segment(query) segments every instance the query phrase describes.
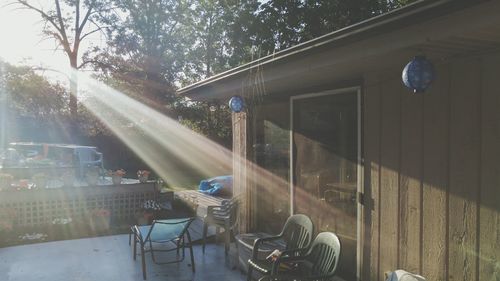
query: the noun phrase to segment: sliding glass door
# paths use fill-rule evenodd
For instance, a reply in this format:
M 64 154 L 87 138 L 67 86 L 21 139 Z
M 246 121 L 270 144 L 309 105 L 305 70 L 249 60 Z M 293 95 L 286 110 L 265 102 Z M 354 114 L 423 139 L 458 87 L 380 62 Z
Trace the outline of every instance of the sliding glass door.
M 359 155 L 360 151 L 359 120 L 359 93 L 357 88 L 299 96 L 291 98 L 291 118 L 292 122 L 291 139 L 291 150 L 292 158 L 290 171 L 292 186 L 292 209 L 294 213 L 303 213 L 308 215 L 313 219 L 317 232 L 330 231 L 338 235 L 342 244 L 342 252 L 339 275 L 347 280 L 356 280 L 357 262 L 357 247 L 358 219 L 356 195 L 359 189 Z

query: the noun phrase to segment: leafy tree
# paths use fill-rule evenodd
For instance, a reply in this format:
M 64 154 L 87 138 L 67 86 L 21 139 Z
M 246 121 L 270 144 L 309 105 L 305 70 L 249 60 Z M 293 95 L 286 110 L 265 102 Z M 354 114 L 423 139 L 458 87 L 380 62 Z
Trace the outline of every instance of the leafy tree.
M 115 5 L 123 16 L 121 20 L 115 22 L 108 32 L 109 42 L 106 48 L 96 48 L 85 55 L 101 73 L 101 78 L 138 99 L 156 107 L 175 102 L 174 82 L 178 79 L 183 67 L 185 48 L 184 23 L 186 12 L 189 7 L 189 1 L 163 0 L 144 1 L 140 0 L 114 0 Z
M 189 128 L 198 133 L 202 134 L 224 146 L 229 147 L 232 145 L 232 137 L 231 114 L 227 107 L 216 102 L 207 103 L 197 102 L 190 102 L 189 106 L 185 104 L 177 107 L 177 112 L 179 116 L 179 122 Z
M 209 77 L 215 74 L 249 61 L 252 57 L 251 54 L 254 50 L 254 40 L 258 31 L 255 19 L 255 12 L 258 8 L 260 1 L 252 0 L 202 0 L 194 3 L 190 12 L 189 21 L 185 23 L 189 36 L 187 59 L 187 63 L 184 70 L 185 76 L 184 84 L 192 83 L 194 81 Z
M 380 14 L 388 10 L 387 2 L 386 4 L 385 1 L 375 0 L 359 0 L 341 1 L 337 0 L 333 1 L 329 0 L 318 0 L 314 1 L 305 1 L 303 6 L 304 12 L 304 28 L 301 33 L 302 40 L 309 40 L 364 20 Z
M 69 94 L 63 86 L 58 83 L 51 83 L 44 77 L 36 73 L 33 68 L 26 66 L 14 66 L 0 62 L 4 71 L 0 78 L 4 87 L 5 92 L 7 95 L 6 99 L 10 109 L 15 115 L 31 117 L 37 119 L 45 119 L 51 116 L 58 115 L 63 115 L 68 112 L 67 103 Z
M 67 127 L 64 121 L 69 114 L 68 105 L 69 93 L 63 86 L 58 83 L 49 82 L 44 76 L 39 74 L 37 70 L 28 66 L 14 66 L 0 61 L 0 151 L 9 142 L 15 140 L 24 140 L 31 141 L 43 136 L 44 139 L 49 136 L 48 128 L 57 125 L 58 129 L 50 132 L 64 132 Z
M 80 47 L 83 40 L 92 34 L 100 31 L 104 28 L 100 25 L 114 21 L 116 18 L 107 0 L 54 0 L 54 6 L 41 5 L 38 1 L 20 0 L 16 0 L 11 3 L 35 12 L 40 15 L 44 23 L 42 27 L 43 34 L 54 39 L 66 54 L 69 60 L 70 66 L 74 69 L 78 69 L 81 65 L 78 63 L 80 51 Z M 71 95 L 69 101 L 69 106 L 72 118 L 75 118 L 77 114 L 77 79 L 74 75 L 70 82 L 70 89 Z
M 261 32 L 258 34 L 257 43 L 261 45 L 264 52 L 271 53 L 275 51 L 288 48 L 301 42 L 300 32 L 303 27 L 303 2 L 300 0 L 270 0 L 261 5 L 258 12 L 258 19 L 261 24 Z
M 291 1 L 287 0 L 270 0 L 262 3 L 257 12 L 258 18 L 261 25 L 260 31 L 255 42 L 260 45 L 264 53 L 270 53 L 288 48 L 299 43 L 313 39 L 342 28 L 381 14 L 390 10 L 395 9 L 416 1 L 417 0 L 304 0 L 295 0 Z

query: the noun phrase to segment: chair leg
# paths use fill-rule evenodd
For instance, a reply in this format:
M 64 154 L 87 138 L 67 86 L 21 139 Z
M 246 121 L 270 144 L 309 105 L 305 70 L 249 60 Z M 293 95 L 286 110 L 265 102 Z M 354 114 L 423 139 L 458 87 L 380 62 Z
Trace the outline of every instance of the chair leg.
M 153 262 L 157 263 L 156 262 L 156 259 L 155 259 L 153 247 L 152 242 L 153 241 L 149 240 L 150 249 Z
M 144 245 L 145 244 L 141 243 L 141 257 L 142 265 L 143 279 L 146 280 L 146 269 L 145 254 Z
M 128 242 L 130 247 L 131 244 L 132 230 L 131 228 L 129 231 L 129 238 L 128 236 L 129 240 Z
M 179 255 L 179 253 L 181 245 L 182 239 L 178 239 L 176 243 L 176 247 L 177 247 L 176 252 L 177 258 Z
M 182 239 L 182 259 L 186 258 L 185 257 L 185 250 L 186 246 L 184 245 L 186 245 L 185 241 L 186 243 L 184 236 Z
M 135 234 L 134 235 L 134 239 L 133 243 L 134 241 L 133 250 L 133 258 L 134 262 L 136 260 L 137 250 L 137 240 Z
M 248 268 L 247 277 L 247 281 L 251 281 L 252 279 L 252 273 L 253 269 L 249 264 Z
M 192 270 L 193 274 L 195 271 L 195 264 L 193 251 L 192 247 L 192 243 L 190 235 L 188 231 L 186 233 L 187 235 L 189 246 L 191 260 Z
M 208 228 L 208 224 L 204 222 L 203 227 L 203 236 L 202 234 L 203 241 L 202 250 L 203 254 L 205 253 L 206 239 Z
M 230 241 L 231 237 L 230 239 L 231 230 L 228 226 L 225 230 L 225 254 L 227 255 L 229 251 L 230 245 Z

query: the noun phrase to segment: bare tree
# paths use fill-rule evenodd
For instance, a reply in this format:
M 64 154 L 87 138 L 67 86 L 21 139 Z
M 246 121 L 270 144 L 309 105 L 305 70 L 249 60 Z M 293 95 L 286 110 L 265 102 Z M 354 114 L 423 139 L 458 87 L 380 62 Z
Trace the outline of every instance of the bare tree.
M 108 15 L 112 14 L 112 8 L 108 1 L 104 0 L 53 0 L 54 4 L 49 7 L 48 3 L 42 6 L 39 1 L 19 0 L 14 0 L 12 3 L 26 9 L 36 12 L 41 16 L 43 23 L 42 32 L 50 38 L 55 39 L 58 44 L 57 48 L 61 48 L 66 54 L 69 60 L 72 69 L 78 69 L 83 65 L 78 63 L 80 48 L 82 41 L 89 36 L 97 32 L 103 31 L 102 24 L 113 19 Z M 70 81 L 70 96 L 69 105 L 71 116 L 76 119 L 77 113 L 77 100 L 78 87 L 76 75 L 72 74 Z

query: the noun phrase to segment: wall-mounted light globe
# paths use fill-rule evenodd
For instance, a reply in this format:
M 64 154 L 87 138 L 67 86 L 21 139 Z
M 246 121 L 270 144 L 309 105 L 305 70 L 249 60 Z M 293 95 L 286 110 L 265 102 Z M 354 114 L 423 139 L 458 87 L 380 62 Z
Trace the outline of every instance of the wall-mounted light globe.
M 232 111 L 236 113 L 238 113 L 242 111 L 244 107 L 244 101 L 242 97 L 237 95 L 235 96 L 233 96 L 229 101 L 229 106 Z
M 431 84 L 435 78 L 435 72 L 433 64 L 423 56 L 417 56 L 407 64 L 403 70 L 402 75 L 402 79 L 404 84 L 415 93 L 421 93 L 425 91 Z

